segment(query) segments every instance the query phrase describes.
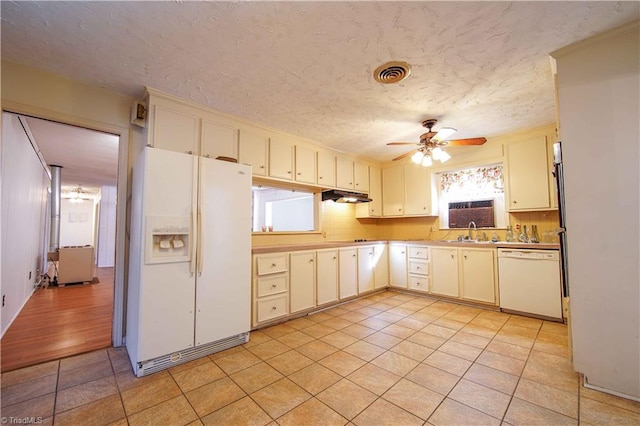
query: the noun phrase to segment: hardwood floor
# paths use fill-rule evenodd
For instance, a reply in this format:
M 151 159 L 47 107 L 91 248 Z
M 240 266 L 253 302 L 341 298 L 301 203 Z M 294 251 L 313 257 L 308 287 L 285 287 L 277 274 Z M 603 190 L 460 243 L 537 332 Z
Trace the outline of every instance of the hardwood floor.
M 1 369 L 2 373 L 15 369 L 111 346 L 114 278 L 113 268 L 96 268 L 96 274 L 100 282 L 95 284 L 79 285 L 39 289 L 34 293 L 1 340 Z

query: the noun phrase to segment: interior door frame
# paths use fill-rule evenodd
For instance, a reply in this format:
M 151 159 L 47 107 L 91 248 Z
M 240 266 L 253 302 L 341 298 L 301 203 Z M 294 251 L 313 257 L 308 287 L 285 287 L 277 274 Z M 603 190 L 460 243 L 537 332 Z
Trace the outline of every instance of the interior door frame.
M 116 226 L 114 276 L 114 288 L 112 330 L 112 345 L 116 347 L 124 345 L 124 337 L 126 299 L 125 294 L 126 290 L 125 278 L 128 267 L 126 260 L 126 234 L 128 175 L 128 162 L 131 133 L 130 127 L 122 127 L 109 123 L 101 122 L 20 103 L 2 100 L 2 111 L 34 117 L 111 134 L 117 136 L 119 140 L 118 154 Z

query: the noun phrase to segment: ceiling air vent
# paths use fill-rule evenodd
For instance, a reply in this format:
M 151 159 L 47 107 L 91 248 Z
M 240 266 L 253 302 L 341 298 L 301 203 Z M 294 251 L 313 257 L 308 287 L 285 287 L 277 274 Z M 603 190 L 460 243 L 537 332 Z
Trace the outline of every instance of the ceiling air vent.
M 384 64 L 377 68 L 374 72 L 374 76 L 375 80 L 381 83 L 386 84 L 390 84 L 397 83 L 405 79 L 410 76 L 411 72 L 411 67 L 408 63 L 404 62 L 394 62 L 396 61 Z

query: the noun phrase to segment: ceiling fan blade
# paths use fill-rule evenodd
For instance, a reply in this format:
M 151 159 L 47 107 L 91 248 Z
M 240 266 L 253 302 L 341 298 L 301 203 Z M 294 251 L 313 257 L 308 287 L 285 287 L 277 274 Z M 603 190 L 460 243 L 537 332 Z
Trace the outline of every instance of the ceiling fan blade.
M 478 138 L 472 138 L 462 139 L 452 140 L 445 142 L 447 145 L 452 146 L 479 145 L 482 145 L 488 140 L 484 137 L 480 137 Z
M 392 161 L 395 161 L 400 160 L 410 155 L 411 155 L 417 151 L 413 150 L 412 150 L 393 159 Z
M 456 129 L 449 127 L 443 127 L 430 139 L 434 143 L 440 143 L 457 131 Z
M 388 146 L 401 145 L 420 145 L 420 143 L 412 142 L 390 142 L 392 143 L 387 143 Z

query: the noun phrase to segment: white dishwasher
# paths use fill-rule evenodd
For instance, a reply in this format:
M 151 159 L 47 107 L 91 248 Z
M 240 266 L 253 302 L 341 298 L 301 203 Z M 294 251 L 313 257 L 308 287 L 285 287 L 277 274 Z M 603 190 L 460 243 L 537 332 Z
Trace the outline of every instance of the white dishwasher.
M 558 250 L 536 250 L 499 248 L 498 253 L 498 262 L 500 305 L 501 309 L 509 312 L 529 314 L 562 322 L 562 299 L 560 275 L 560 259 Z

